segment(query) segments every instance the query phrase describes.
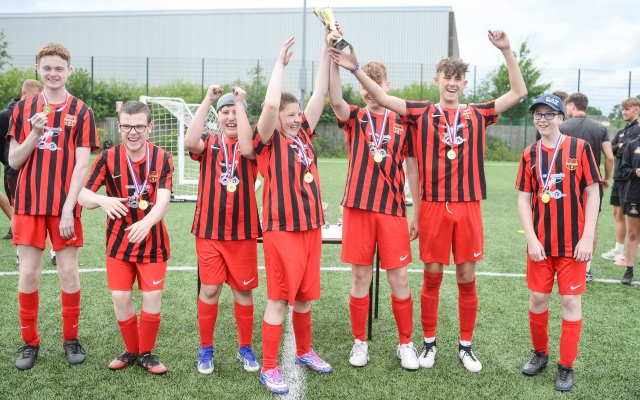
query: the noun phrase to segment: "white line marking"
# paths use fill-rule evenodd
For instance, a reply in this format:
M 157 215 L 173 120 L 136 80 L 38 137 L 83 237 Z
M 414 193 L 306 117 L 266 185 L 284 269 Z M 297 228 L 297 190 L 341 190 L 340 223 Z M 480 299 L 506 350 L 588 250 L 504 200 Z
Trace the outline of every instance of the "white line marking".
M 289 393 L 279 398 L 291 400 L 298 399 L 303 399 L 305 395 L 305 373 L 302 367 L 295 364 L 296 346 L 292 323 L 292 316 L 293 308 L 289 306 L 289 311 L 287 316 L 285 316 L 285 331 L 281 358 L 282 362 L 282 371 L 283 377 L 289 388 Z
M 510 278 L 525 278 L 526 274 L 514 273 L 506 273 L 490 272 L 476 271 L 477 276 L 505 277 Z M 351 272 L 351 267 L 322 267 L 320 271 L 337 272 Z M 198 267 L 184 266 L 170 266 L 166 268 L 169 271 L 196 271 Z M 106 272 L 106 269 L 102 268 L 80 268 L 79 273 L 94 272 Z M 607 283 L 620 283 L 620 280 L 616 279 L 595 279 L 594 282 Z M 17 271 L 11 271 L 7 272 L 0 272 L 0 276 L 18 276 L 19 272 Z M 412 269 L 407 269 L 408 273 L 423 273 L 423 269 L 419 269 L 411 268 Z M 57 274 L 57 270 L 43 270 L 41 274 Z M 445 270 L 444 273 L 447 274 L 454 275 L 456 270 Z M 640 285 L 640 281 L 633 281 L 630 285 Z M 265 266 L 259 266 L 259 270 L 264 270 Z M 385 273 L 384 269 L 379 272 Z

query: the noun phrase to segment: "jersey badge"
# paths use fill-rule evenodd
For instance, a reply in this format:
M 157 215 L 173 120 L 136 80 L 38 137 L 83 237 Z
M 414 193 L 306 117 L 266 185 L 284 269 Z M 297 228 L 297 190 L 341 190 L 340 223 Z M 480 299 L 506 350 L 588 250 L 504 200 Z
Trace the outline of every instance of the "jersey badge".
M 472 115 L 471 110 L 469 107 L 468 103 L 462 115 L 466 120 L 470 120 Z
M 393 128 L 394 133 L 398 135 L 401 135 L 403 132 L 403 128 L 401 124 L 395 124 Z
M 66 115 L 64 119 L 64 123 L 66 126 L 73 127 L 77 122 L 77 117 L 74 115 Z
M 574 171 L 576 170 L 578 166 L 578 162 L 577 158 L 567 158 L 566 161 L 565 165 L 570 171 Z
M 149 174 L 149 179 L 151 183 L 155 183 L 158 179 L 159 175 L 158 171 L 150 171 Z

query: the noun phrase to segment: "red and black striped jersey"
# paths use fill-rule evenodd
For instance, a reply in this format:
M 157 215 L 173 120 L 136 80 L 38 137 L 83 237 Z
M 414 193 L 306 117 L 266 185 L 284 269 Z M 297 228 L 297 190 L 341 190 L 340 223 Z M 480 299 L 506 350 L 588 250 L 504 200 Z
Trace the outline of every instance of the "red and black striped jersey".
M 198 195 L 192 231 L 194 235 L 203 238 L 221 240 L 239 240 L 256 238 L 261 235 L 258 211 L 254 188 L 258 173 L 257 163 L 242 156 L 236 139 L 223 138 L 223 133 L 203 133 L 202 138 L 204 145 L 204 151 L 200 154 L 191 154 L 191 158 L 200 163 L 200 176 L 198 186 Z M 225 163 L 224 146 L 226 145 L 229 169 Z M 227 183 L 233 183 L 234 192 L 227 190 Z M 234 159 L 233 152 L 236 148 L 235 167 L 231 168 L 231 164 Z M 228 173 L 233 170 L 233 176 L 229 177 Z
M 585 221 L 586 187 L 601 181 L 599 170 L 589 144 L 584 140 L 563 135 L 554 164 L 550 169 L 554 149 L 541 146 L 536 142 L 525 149 L 521 158 L 515 189 L 532 194 L 531 204 L 534 229 L 538 239 L 544 247 L 547 256 L 572 257 L 576 246 L 582 235 Z M 550 179 L 548 189 L 550 199 L 547 204 L 542 201 L 543 179 Z
M 170 257 L 170 243 L 166 228 L 163 220 L 154 225 L 149 232 L 147 238 L 138 243 L 130 243 L 127 237 L 129 233 L 126 228 L 141 220 L 153 209 L 159 189 L 166 189 L 172 191 L 172 185 L 173 165 L 170 153 L 147 141 L 150 154 L 150 162 L 147 168 L 147 155 L 140 160 L 132 163 L 139 184 L 142 185 L 148 170 L 147 182 L 140 198 L 137 198 L 135 183 L 128 165 L 125 146 L 121 144 L 101 152 L 94 162 L 85 187 L 95 193 L 104 184 L 108 196 L 120 198 L 130 198 L 126 204 L 129 208 L 129 212 L 126 217 L 113 219 L 107 218 L 106 235 L 106 256 L 125 261 L 145 263 L 153 263 L 167 261 Z M 138 199 L 148 201 L 148 208 L 141 210 Z
M 383 115 L 369 113 L 374 121 L 369 121 L 369 114 L 366 108 L 350 105 L 350 115 L 346 121 L 337 120 L 340 128 L 345 132 L 349 161 L 344 197 L 341 204 L 345 207 L 350 207 L 398 216 L 406 217 L 405 195 L 404 191 L 405 179 L 403 163 L 411 146 L 411 137 L 404 128 L 402 117 L 394 112 L 387 110 L 386 123 Z M 379 163 L 375 161 L 374 157 L 377 152 L 382 159 Z M 382 129 L 382 137 L 378 136 Z
M 318 228 L 324 225 L 324 217 L 322 207 L 320 187 L 316 153 L 311 141 L 315 136 L 315 132 L 311 130 L 303 113 L 301 125 L 297 138 L 300 142 L 287 137 L 275 130 L 269 143 L 265 144 L 261 142 L 260 135 L 256 126 L 253 139 L 259 171 L 264 178 L 263 193 L 263 230 L 290 231 L 303 231 Z M 299 143 L 303 146 L 302 153 L 308 158 L 309 169 L 305 166 L 304 161 L 300 152 Z M 311 182 L 305 182 L 305 175 L 308 171 L 314 177 Z
M 50 113 L 42 135 L 32 153 L 20 169 L 15 196 L 15 213 L 21 215 L 41 215 L 60 216 L 67 197 L 76 160 L 75 150 L 79 147 L 89 147 L 92 151 L 100 147 L 92 109 L 79 99 L 70 95 L 65 103 L 51 105 L 55 111 Z M 41 111 L 44 104 L 43 96 L 39 95 L 20 101 L 15 107 L 10 121 L 8 137 L 14 138 L 21 145 L 33 128 L 28 120 Z M 81 213 L 81 207 L 77 203 L 72 214 L 78 218 Z
M 457 125 L 456 122 L 457 109 L 444 108 L 440 109 L 429 101 L 416 102 L 406 101 L 408 125 L 412 135 L 413 150 L 409 152 L 411 156 L 417 156 L 420 174 L 422 201 L 452 201 L 456 202 L 481 200 L 486 198 L 486 185 L 484 171 L 484 152 L 486 141 L 486 127 L 496 122 L 498 118 L 495 114 L 494 101 L 484 103 L 461 105 Z M 452 143 L 448 130 L 456 125 L 457 129 Z M 447 155 L 452 151 L 456 154 L 452 159 Z

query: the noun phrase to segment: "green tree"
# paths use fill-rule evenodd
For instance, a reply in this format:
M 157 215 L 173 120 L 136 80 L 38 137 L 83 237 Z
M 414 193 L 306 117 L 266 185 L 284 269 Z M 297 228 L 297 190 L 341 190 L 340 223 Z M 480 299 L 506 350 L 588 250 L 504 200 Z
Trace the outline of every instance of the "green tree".
M 596 107 L 588 106 L 586 111 L 587 115 L 603 115 L 602 111 Z
M 531 50 L 527 39 L 521 44 L 518 52 L 514 52 L 527 87 L 528 95 L 516 105 L 501 114 L 501 121 L 511 123 L 517 122 L 527 117 L 528 113 L 527 105 L 544 93 L 550 88 L 551 84 L 544 82 L 540 82 L 541 76 L 541 70 L 535 66 L 535 61 L 531 54 Z M 497 98 L 508 92 L 511 88 L 509 79 L 508 70 L 504 62 L 496 69 L 487 75 L 479 85 L 478 94 L 479 101 L 486 101 Z
M 27 79 L 35 79 L 35 72 L 31 69 L 22 69 L 15 67 L 5 71 L 0 71 L 0 109 L 2 109 L 10 102 L 12 98 L 19 98 L 21 95 L 21 90 L 23 82 Z
M 2 69 L 5 64 L 9 64 L 10 65 L 8 61 L 7 60 L 13 58 L 7 53 L 7 48 L 9 44 L 9 42 L 5 40 L 4 28 L 3 30 L 0 30 L 0 69 Z

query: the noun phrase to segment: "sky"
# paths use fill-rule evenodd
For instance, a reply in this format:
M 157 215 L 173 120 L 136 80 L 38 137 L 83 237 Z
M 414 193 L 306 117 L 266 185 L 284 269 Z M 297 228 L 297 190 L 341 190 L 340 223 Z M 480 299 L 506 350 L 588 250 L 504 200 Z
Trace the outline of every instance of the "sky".
M 528 38 L 537 65 L 551 69 L 578 69 L 596 71 L 618 71 L 616 79 L 623 82 L 629 71 L 633 71 L 640 84 L 640 53 L 637 41 L 640 36 L 640 0 L 543 0 L 538 1 L 502 0 L 334 0 L 331 5 L 335 7 L 433 6 L 451 6 L 455 14 L 460 56 L 471 65 L 497 65 L 503 61 L 499 52 L 486 53 L 486 46 L 477 46 L 478 41 L 486 39 L 487 30 L 500 29 L 507 33 L 514 48 Z M 302 7 L 304 0 L 240 0 L 224 2 L 217 0 L 117 0 L 102 1 L 88 0 L 63 0 L 49 1 L 27 0 L 0 0 L 0 13 L 57 12 L 141 10 L 197 9 L 220 8 L 255 8 Z M 307 6 L 311 11 L 314 7 L 327 5 L 327 0 L 307 0 Z M 561 77 L 553 80 L 556 85 L 562 85 L 565 79 Z M 640 86 L 633 84 L 634 89 Z

